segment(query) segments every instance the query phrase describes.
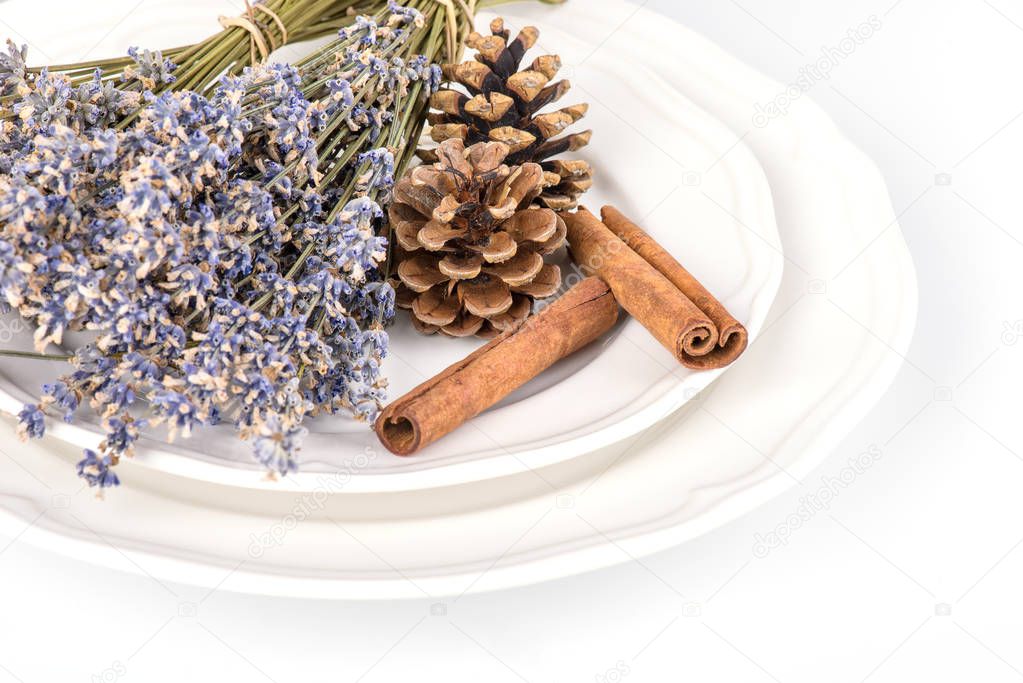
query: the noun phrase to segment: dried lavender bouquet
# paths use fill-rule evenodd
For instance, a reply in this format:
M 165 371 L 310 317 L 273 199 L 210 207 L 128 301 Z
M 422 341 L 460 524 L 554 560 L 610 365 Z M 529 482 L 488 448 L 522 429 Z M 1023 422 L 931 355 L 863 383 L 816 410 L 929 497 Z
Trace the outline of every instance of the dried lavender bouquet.
M 157 84 L 173 73 L 173 64 L 159 55 L 136 52 L 118 80 L 99 77 L 76 84 L 68 75 L 27 69 L 22 51 L 12 47 L 0 62 L 0 297 L 35 327 L 36 352 L 7 354 L 69 361 L 73 370 L 43 388 L 42 399 L 20 411 L 19 430 L 24 437 L 43 436 L 47 414 L 69 420 L 86 401 L 100 417 L 106 438 L 77 464 L 78 474 L 99 490 L 119 483 L 113 466 L 131 454 L 143 428 L 164 425 L 172 438 L 202 424 L 232 423 L 272 475 L 295 470 L 306 417 L 339 411 L 372 421 L 381 406 L 385 384 L 379 365 L 387 349 L 385 325 L 393 315 L 394 293 L 381 271 L 387 245 L 381 234 L 382 208 L 397 170 L 407 164 L 422 124 L 425 98 L 439 86 L 440 70 L 431 62 L 449 37 L 465 34 L 463 25 L 432 0 L 402 6 L 393 2 L 373 16 L 358 16 L 329 44 L 295 65 L 256 66 L 223 76 L 207 91 L 136 88 L 142 78 Z M 69 352 L 48 352 L 71 329 L 95 334 L 95 342 Z

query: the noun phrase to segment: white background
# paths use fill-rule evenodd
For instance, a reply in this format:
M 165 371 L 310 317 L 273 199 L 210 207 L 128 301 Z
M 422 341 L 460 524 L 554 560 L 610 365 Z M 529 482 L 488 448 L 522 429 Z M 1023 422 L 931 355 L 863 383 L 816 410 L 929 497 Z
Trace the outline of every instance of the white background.
M 1023 677 L 1023 495 L 1023 431 L 1020 426 L 1023 337 L 1021 187 L 1023 8 L 1017 0 L 725 0 L 697 2 L 650 0 L 644 5 L 696 29 L 781 82 L 792 82 L 801 68 L 874 14 L 883 27 L 812 91 L 811 95 L 883 169 L 918 271 L 921 293 L 917 334 L 894 385 L 876 408 L 802 485 L 733 523 L 673 551 L 580 577 L 500 593 L 463 597 L 434 616 L 427 601 L 361 604 L 263 598 L 174 586 L 175 596 L 147 577 L 107 571 L 35 550 L 16 538 L 0 538 L 0 681 L 328 680 L 645 681 L 679 680 L 786 681 L 1018 680 Z M 853 457 L 876 446 L 881 459 L 763 559 L 754 555 L 755 538 L 778 528 Z M 32 25 L 5 25 L 5 13 L 26 0 L 0 2 L 0 33 L 31 41 Z M 125 13 L 142 13 L 161 0 L 124 1 Z M 46 3 L 87 16 L 89 5 Z M 198 605 L 194 614 L 182 613 L 181 602 Z

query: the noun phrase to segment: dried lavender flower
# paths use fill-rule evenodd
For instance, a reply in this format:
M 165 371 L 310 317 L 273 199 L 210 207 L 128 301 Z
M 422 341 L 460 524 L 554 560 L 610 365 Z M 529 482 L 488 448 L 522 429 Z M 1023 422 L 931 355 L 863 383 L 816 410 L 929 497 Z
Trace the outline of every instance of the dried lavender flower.
M 333 43 L 303 62 L 252 67 L 225 77 L 209 92 L 157 90 L 174 79 L 175 66 L 158 52 L 129 50 L 132 62 L 119 82 L 97 76 L 76 86 L 65 75 L 24 70 L 24 52 L 12 47 L 0 60 L 0 88 L 15 93 L 14 118 L 0 118 L 0 296 L 34 326 L 37 352 L 63 342 L 67 331 L 89 331 L 95 340 L 71 354 L 71 371 L 43 387 L 42 398 L 19 413 L 19 434 L 24 438 L 43 436 L 47 414 L 71 421 L 84 403 L 99 416 L 105 435 L 97 450 L 87 450 L 76 471 L 92 486 L 106 488 L 120 482 L 113 469 L 122 457 L 131 456 L 144 430 L 161 427 L 171 439 L 205 425 L 229 422 L 252 444 L 254 458 L 277 476 L 294 471 L 309 416 L 343 412 L 362 420 L 373 420 L 384 399 L 386 383 L 379 370 L 388 347 L 385 327 L 394 315 L 394 293 L 381 270 L 387 254 L 381 203 L 389 197 L 399 153 L 403 159 L 413 133 L 406 114 L 436 88 L 437 68 L 411 51 L 410 39 L 426 25 L 420 12 L 391 3 L 388 13 L 358 18 Z

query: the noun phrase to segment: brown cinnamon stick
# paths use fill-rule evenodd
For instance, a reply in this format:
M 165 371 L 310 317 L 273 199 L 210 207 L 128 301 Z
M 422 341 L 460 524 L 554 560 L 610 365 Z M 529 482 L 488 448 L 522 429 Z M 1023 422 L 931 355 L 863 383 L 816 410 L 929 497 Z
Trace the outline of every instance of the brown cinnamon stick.
M 568 240 L 573 257 L 585 274 L 597 275 L 607 283 L 622 307 L 641 323 L 682 363 L 688 367 L 699 367 L 694 360 L 710 352 L 717 345 L 717 332 L 711 320 L 670 281 L 629 247 L 583 206 L 575 212 L 562 214 L 568 229 Z
M 375 423 L 375 431 L 386 448 L 398 455 L 409 455 L 450 432 L 467 420 L 482 412 L 549 367 L 597 338 L 613 326 L 618 317 L 618 306 L 607 284 L 597 278 L 586 278 L 542 311 L 417 387 L 385 408 Z
M 748 332 L 703 285 L 668 252 L 647 233 L 612 205 L 602 207 L 601 216 L 604 224 L 628 246 L 676 286 L 678 290 L 708 317 L 717 331 L 717 343 L 706 352 L 689 358 L 690 367 L 703 368 L 714 368 L 726 366 L 735 360 L 746 348 L 748 341 Z

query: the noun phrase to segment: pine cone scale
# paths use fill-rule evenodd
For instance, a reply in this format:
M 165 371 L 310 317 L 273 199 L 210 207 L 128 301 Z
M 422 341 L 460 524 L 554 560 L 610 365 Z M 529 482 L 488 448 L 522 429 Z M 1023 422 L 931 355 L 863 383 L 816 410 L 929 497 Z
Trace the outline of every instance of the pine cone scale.
M 395 201 L 409 206 L 422 215 L 430 216 L 440 203 L 444 196 L 440 191 L 432 187 L 423 185 L 416 186 L 410 178 L 404 178 L 395 185 L 393 192 Z
M 483 258 L 476 254 L 466 255 L 449 254 L 439 261 L 438 266 L 439 271 L 449 278 L 462 280 L 475 278 L 480 274 L 484 262 Z
M 505 313 L 495 316 L 490 319 L 490 325 L 500 333 L 512 328 L 520 322 L 524 320 L 530 315 L 532 307 L 529 297 L 517 294 L 513 294 L 513 304 Z
M 538 253 L 526 250 L 520 250 L 515 256 L 499 264 L 488 266 L 482 270 L 489 275 L 497 277 L 510 286 L 522 286 L 532 281 L 543 267 L 544 263 L 542 256 Z
M 527 284 L 515 286 L 511 288 L 513 292 L 520 293 L 538 299 L 546 298 L 556 293 L 561 284 L 561 278 L 560 269 L 557 265 L 551 264 L 545 264 L 544 266 L 533 280 Z
M 507 232 L 495 232 L 489 238 L 485 244 L 479 245 L 468 245 L 469 249 L 475 251 L 486 261 L 490 263 L 499 263 L 507 260 L 513 257 L 518 249 L 517 244 Z
M 450 223 L 443 222 L 434 218 L 426 222 L 416 235 L 419 245 L 430 251 L 441 251 L 445 249 L 449 241 L 465 236 L 468 233 L 466 229 Z
M 424 254 L 418 254 L 401 262 L 398 267 L 399 278 L 408 288 L 417 293 L 425 292 L 437 285 L 448 281 L 450 278 L 440 270 L 438 260 L 434 257 Z
M 463 310 L 452 324 L 441 327 L 440 331 L 447 335 L 455 337 L 466 337 L 476 335 L 483 325 L 485 321 L 482 317 L 476 316 Z
M 552 210 L 538 208 L 527 211 L 520 211 L 506 221 L 503 227 L 517 242 L 531 242 L 542 243 L 554 236 L 558 225 L 558 217 Z
M 504 313 L 511 307 L 513 300 L 510 289 L 507 284 L 498 278 L 485 275 L 471 280 L 458 282 L 458 297 L 467 311 L 483 318 L 490 318 Z
M 419 320 L 429 325 L 440 327 L 453 323 L 460 312 L 460 303 L 457 297 L 446 293 L 443 289 L 435 287 L 420 294 L 412 303 L 412 311 Z

